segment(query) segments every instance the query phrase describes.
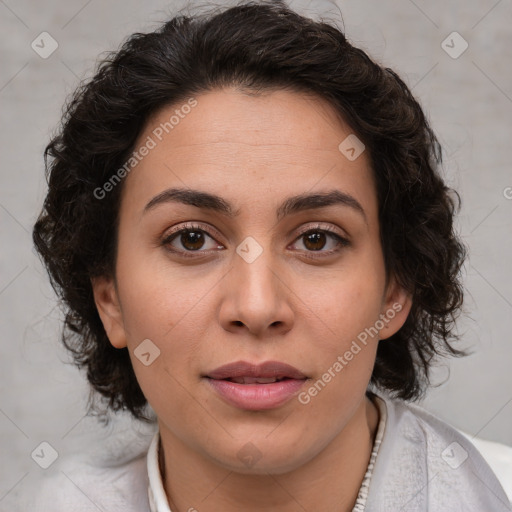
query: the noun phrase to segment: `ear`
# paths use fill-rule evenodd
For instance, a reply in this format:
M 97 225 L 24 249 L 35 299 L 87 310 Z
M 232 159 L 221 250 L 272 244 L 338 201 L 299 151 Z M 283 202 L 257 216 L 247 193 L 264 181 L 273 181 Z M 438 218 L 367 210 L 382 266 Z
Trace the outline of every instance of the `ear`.
M 108 337 L 112 345 L 116 348 L 123 348 L 127 346 L 126 335 L 124 327 L 123 319 L 115 283 L 113 278 L 101 276 L 97 277 L 91 279 L 95 303 L 100 317 Z
M 384 298 L 380 317 L 384 326 L 379 333 L 379 339 L 383 340 L 388 338 L 398 332 L 405 322 L 412 306 L 412 296 L 401 286 L 400 286 L 394 276 L 389 279 Z

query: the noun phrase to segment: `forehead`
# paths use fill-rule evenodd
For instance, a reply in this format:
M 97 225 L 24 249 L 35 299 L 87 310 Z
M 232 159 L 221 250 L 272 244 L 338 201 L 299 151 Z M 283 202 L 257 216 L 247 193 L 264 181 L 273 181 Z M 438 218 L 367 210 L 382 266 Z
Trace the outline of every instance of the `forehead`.
M 267 91 L 256 95 L 233 89 L 222 89 L 208 92 L 197 97 L 198 104 L 191 113 L 189 125 L 200 130 L 201 140 L 215 142 L 228 137 L 231 141 L 249 142 L 246 135 L 250 134 L 253 143 L 290 143 L 300 133 L 302 143 L 306 142 L 311 148 L 325 146 L 325 137 L 334 136 L 340 123 L 333 108 L 326 100 L 314 95 L 284 90 Z M 161 111 L 156 117 L 165 116 L 165 112 Z
M 194 104 L 187 100 L 160 109 L 149 119 L 136 144 L 136 148 L 151 141 L 152 148 L 127 177 L 128 192 L 135 201 L 148 199 L 171 186 L 212 189 L 221 195 L 236 196 L 239 203 L 251 198 L 249 187 L 255 192 L 277 193 L 298 194 L 314 188 L 317 182 L 321 188 L 339 187 L 350 193 L 367 194 L 373 179 L 365 151 L 355 160 L 348 159 L 339 148 L 348 137 L 353 137 L 352 131 L 327 101 L 314 95 L 282 90 L 267 92 L 260 95 L 250 95 L 234 89 L 222 89 L 194 96 Z

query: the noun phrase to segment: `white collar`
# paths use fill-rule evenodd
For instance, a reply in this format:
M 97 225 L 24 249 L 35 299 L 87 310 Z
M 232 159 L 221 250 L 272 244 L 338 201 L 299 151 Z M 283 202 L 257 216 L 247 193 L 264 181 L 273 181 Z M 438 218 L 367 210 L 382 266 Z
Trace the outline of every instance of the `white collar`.
M 151 512 L 171 512 L 165 491 L 163 485 L 159 465 L 159 431 L 157 431 L 153 437 L 147 455 L 147 467 L 149 483 L 148 490 L 148 495 Z

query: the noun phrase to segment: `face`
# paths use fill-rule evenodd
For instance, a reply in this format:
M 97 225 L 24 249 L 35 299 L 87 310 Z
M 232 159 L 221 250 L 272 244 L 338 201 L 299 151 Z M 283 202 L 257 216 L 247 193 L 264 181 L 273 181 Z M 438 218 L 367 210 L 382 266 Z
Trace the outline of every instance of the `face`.
M 158 417 L 162 439 L 226 469 L 249 472 L 284 472 L 306 464 L 342 434 L 364 404 L 379 341 L 395 333 L 404 322 L 408 311 L 407 296 L 386 274 L 380 242 L 377 197 L 368 155 L 338 147 L 352 132 L 322 99 L 283 90 L 255 96 L 228 89 L 198 95 L 194 108 L 180 109 L 181 105 L 164 108 L 150 119 L 135 148 L 154 140 L 155 145 L 130 172 L 123 183 L 115 280 L 104 277 L 93 282 L 97 305 L 111 343 L 117 348 L 128 347 L 138 382 Z M 177 110 L 182 113 L 167 133 L 160 128 Z M 237 363 L 224 373 L 214 370 L 231 363 Z M 246 455 L 260 460 L 253 466 L 247 463 Z M 273 383 L 270 375 L 285 379 Z M 292 366 L 294 372 L 276 362 Z

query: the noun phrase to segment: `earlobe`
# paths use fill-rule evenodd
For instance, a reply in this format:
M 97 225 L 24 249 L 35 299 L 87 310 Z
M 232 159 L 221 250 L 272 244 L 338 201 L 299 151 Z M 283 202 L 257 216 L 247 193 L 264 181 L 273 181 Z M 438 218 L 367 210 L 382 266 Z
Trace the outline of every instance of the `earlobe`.
M 93 278 L 91 280 L 95 303 L 104 328 L 111 343 L 116 348 L 123 348 L 127 346 L 126 338 L 122 314 L 114 281 L 111 277 L 102 276 Z
M 392 278 L 389 283 L 382 310 L 381 315 L 384 325 L 379 334 L 379 339 L 383 340 L 388 338 L 395 334 L 404 324 L 408 316 L 412 306 L 412 296 L 403 287 L 398 284 L 395 278 Z

